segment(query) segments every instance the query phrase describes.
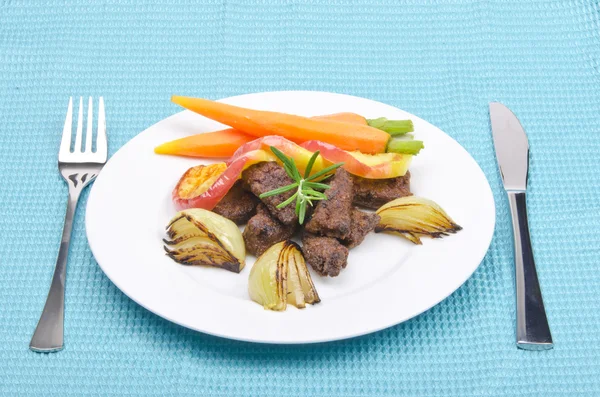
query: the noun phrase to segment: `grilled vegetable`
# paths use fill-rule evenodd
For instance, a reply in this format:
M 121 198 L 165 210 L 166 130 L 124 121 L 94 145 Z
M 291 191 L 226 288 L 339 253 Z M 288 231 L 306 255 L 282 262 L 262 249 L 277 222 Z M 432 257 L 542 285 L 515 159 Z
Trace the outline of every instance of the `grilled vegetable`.
M 424 236 L 435 238 L 440 238 L 462 230 L 462 227 L 455 223 L 438 204 L 430 200 L 424 198 L 413 196 L 408 196 L 393 200 L 379 208 L 377 212 L 381 219 L 375 230 L 377 232 L 391 232 L 399 235 L 409 240 L 415 244 L 422 244 L 420 238 Z
M 304 293 L 301 285 L 297 267 L 295 263 L 295 255 L 292 254 L 289 260 L 288 265 L 288 275 L 287 279 L 288 285 L 287 303 L 295 306 L 298 308 L 305 308 L 306 304 L 304 297 Z
M 176 104 L 250 135 L 258 137 L 273 135 L 279 135 L 294 141 L 313 140 L 324 141 L 335 145 L 345 150 L 358 150 L 365 153 L 381 153 L 386 151 L 390 135 L 383 131 L 365 124 L 363 125 L 336 121 L 312 119 L 305 117 L 277 112 L 254 110 L 203 99 L 178 96 L 173 96 L 171 100 Z
M 319 298 L 312 281 L 299 247 L 293 241 L 283 241 L 272 246 L 257 259 L 251 270 L 249 278 L 248 291 L 251 299 L 260 304 L 267 310 L 284 311 L 288 303 L 303 309 L 307 303 L 312 304 L 320 302 Z
M 272 154 L 262 150 L 256 150 L 247 153 L 229 164 L 222 163 L 218 163 L 206 166 L 202 165 L 191 168 L 183 174 L 172 193 L 172 199 L 177 209 L 182 210 L 192 208 L 200 208 L 212 210 L 216 205 L 227 193 L 239 178 L 243 170 L 256 163 L 264 161 L 274 161 L 276 157 Z
M 331 144 L 318 141 L 309 141 L 302 144 L 301 146 L 313 152 L 319 151 L 322 157 L 326 160 L 332 163 L 343 162 L 345 170 L 354 175 L 369 179 L 382 179 L 393 178 L 405 175 L 412 160 L 412 155 L 393 153 L 381 153 L 373 155 L 365 154 L 358 152 L 351 152 L 345 151 Z
M 168 239 L 164 239 L 166 254 L 177 262 L 184 265 L 204 265 L 218 267 L 237 273 L 245 267 L 245 247 L 242 235 L 238 227 L 231 221 L 212 212 L 202 209 L 189 209 L 176 214 L 167 227 L 167 233 Z
M 298 280 L 302 291 L 305 303 L 310 304 L 315 304 L 321 302 L 309 272 L 303 255 L 299 246 L 294 243 L 288 242 L 289 244 L 293 244 L 293 254 L 289 266 L 290 272 L 287 279 L 292 283 L 296 283 L 292 269 L 293 267 L 298 276 Z M 301 308 L 300 306 L 296 305 L 296 307 Z
M 313 155 L 313 151 L 308 150 L 297 144 L 289 140 L 279 136 L 268 136 L 266 137 L 258 138 L 242 146 L 236 151 L 228 162 L 229 165 L 250 151 L 263 150 L 272 155 L 274 160 L 276 159 L 272 152 L 271 147 L 275 147 L 289 157 L 293 158 L 296 165 L 299 171 L 304 172 Z M 328 165 L 322 157 L 317 157 L 314 162 L 312 168 L 315 171 L 319 171 Z
M 262 305 L 266 309 L 278 311 L 282 311 L 286 309 L 287 305 L 287 284 L 288 262 L 281 259 L 284 241 L 275 245 L 270 248 L 257 259 L 251 270 L 249 278 L 248 289 L 249 295 L 252 300 Z
M 163 154 L 193 157 L 222 158 L 230 156 L 242 145 L 256 138 L 231 128 L 218 131 L 197 134 L 164 143 L 155 148 L 154 152 L 158 154 Z
M 182 201 L 193 199 L 207 193 L 214 183 L 223 173 L 227 169 L 227 165 L 224 163 L 217 163 L 209 165 L 201 165 L 190 168 L 183 174 L 176 186 L 173 196 Z M 213 195 L 217 192 L 212 192 L 209 194 Z
M 256 139 L 255 136 L 249 135 L 232 128 L 206 133 L 197 134 L 164 143 L 158 146 L 154 149 L 155 153 L 193 157 L 218 158 L 229 157 L 242 145 Z M 367 125 L 368 121 L 365 118 L 357 114 L 348 112 L 312 117 L 316 119 L 331 120 L 350 123 Z M 408 126 L 407 121 L 412 128 L 411 120 L 387 120 L 383 123 L 380 119 L 376 119 L 377 124 L 388 133 L 392 130 Z
M 344 162 L 344 169 L 354 175 L 370 179 L 382 179 L 405 175 L 413 156 L 404 154 L 392 153 L 383 153 L 372 155 L 364 154 L 360 152 L 348 152 L 330 144 L 318 141 L 308 141 L 300 145 L 280 136 L 267 136 L 248 143 L 239 148 L 229 161 L 231 162 L 248 152 L 261 149 L 267 151 L 272 147 L 277 148 L 287 156 L 293 159 L 299 171 L 303 173 L 313 153 L 319 151 L 321 156 L 317 158 L 311 169 L 316 172 L 334 163 Z

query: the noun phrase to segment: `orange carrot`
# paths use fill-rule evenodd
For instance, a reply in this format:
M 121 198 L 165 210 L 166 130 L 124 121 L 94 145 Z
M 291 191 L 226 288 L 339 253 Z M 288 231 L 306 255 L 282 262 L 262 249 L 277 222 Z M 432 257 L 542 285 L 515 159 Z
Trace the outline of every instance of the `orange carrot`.
M 239 131 L 232 128 L 222 130 L 213 132 L 197 134 L 161 144 L 154 149 L 155 153 L 194 157 L 229 157 L 242 145 L 257 138 Z M 364 117 L 357 114 L 347 112 L 312 117 L 315 119 L 326 120 L 332 120 L 350 123 L 367 125 L 367 121 Z M 305 140 L 302 140 L 296 143 L 301 143 Z
M 318 120 L 327 120 L 343 122 L 356 124 L 360 124 L 367 125 L 367 119 L 364 117 L 355 113 L 345 112 L 341 112 L 343 113 L 338 113 L 318 116 L 310 117 Z
M 257 138 L 231 128 L 213 132 L 197 134 L 161 144 L 154 149 L 155 153 L 194 157 L 229 157 L 242 145 Z
M 316 119 L 282 113 L 248 109 L 203 99 L 177 96 L 173 96 L 171 101 L 185 108 L 222 123 L 252 136 L 259 137 L 270 135 L 278 135 L 294 141 L 318 140 L 333 144 L 344 150 L 356 150 L 366 153 L 380 153 L 385 152 L 390 135 L 378 129 L 367 125 L 328 120 Z

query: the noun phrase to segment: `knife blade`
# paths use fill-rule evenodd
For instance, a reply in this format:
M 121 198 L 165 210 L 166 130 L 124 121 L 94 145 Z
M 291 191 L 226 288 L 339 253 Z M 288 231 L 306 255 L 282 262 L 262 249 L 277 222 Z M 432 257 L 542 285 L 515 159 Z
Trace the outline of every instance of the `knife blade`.
M 528 169 L 528 160 L 529 146 L 527 137 L 519 121 L 512 111 L 502 104 L 497 102 L 493 102 L 489 104 L 493 138 L 497 159 L 501 173 L 505 190 L 526 191 Z
M 504 186 L 508 196 L 512 219 L 515 256 L 515 268 L 517 319 L 517 326 L 516 335 L 518 348 L 529 350 L 546 350 L 553 348 L 553 343 L 543 301 L 535 264 L 529 231 L 526 206 L 526 194 L 528 170 L 529 148 L 528 140 L 522 125 L 512 111 L 502 104 L 497 102 L 491 102 L 489 106 L 493 139 L 496 155 Z

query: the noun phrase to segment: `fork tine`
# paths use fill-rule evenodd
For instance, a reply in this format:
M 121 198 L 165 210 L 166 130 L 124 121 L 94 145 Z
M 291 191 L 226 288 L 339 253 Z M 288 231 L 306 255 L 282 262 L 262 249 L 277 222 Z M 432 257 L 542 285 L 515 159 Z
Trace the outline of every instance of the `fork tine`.
M 99 97 L 98 122 L 98 127 L 96 145 L 96 152 L 105 162 L 107 155 L 107 139 L 106 134 L 105 111 L 103 97 Z
M 70 154 L 71 139 L 72 121 L 72 109 L 73 111 L 72 97 L 70 97 L 69 102 L 67 113 L 64 126 L 63 131 L 59 153 L 59 159 Z
M 83 112 L 83 104 L 82 97 L 80 97 L 78 116 L 77 125 L 76 135 L 75 139 L 75 143 L 73 151 L 75 153 L 80 153 L 82 148 L 82 134 Z
M 88 102 L 87 121 L 87 125 L 86 140 L 84 153 L 91 153 L 92 151 L 92 139 L 93 131 L 92 127 L 93 113 L 93 106 L 92 97 L 89 97 Z

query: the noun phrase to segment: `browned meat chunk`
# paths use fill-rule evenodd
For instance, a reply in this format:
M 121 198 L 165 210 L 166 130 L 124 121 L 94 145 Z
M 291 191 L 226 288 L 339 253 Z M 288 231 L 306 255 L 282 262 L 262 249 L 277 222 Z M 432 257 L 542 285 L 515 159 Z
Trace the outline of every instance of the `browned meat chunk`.
M 343 169 L 339 168 L 336 172 L 334 177 L 328 181 L 330 188 L 325 191 L 328 200 L 319 201 L 309 222 L 306 224 L 305 229 L 310 233 L 343 239 L 351 233 L 351 215 L 353 195 L 353 184 L 351 176 Z
M 381 218 L 377 214 L 364 212 L 357 209 L 352 209 L 352 223 L 351 230 L 347 237 L 342 240 L 342 243 L 349 248 L 355 247 L 362 243 L 367 234 L 375 229 Z
M 377 209 L 386 203 L 400 197 L 413 195 L 410 191 L 410 174 L 408 171 L 404 176 L 395 178 L 385 179 L 367 179 L 353 176 L 354 186 L 354 204 L 373 209 Z
M 258 197 L 260 194 L 294 183 L 281 166 L 274 162 L 263 162 L 254 165 L 249 168 L 242 174 L 242 178 L 245 183 L 245 187 Z M 282 223 L 286 225 L 294 225 L 299 222 L 293 204 L 277 210 L 276 206 L 290 197 L 294 194 L 293 190 L 281 194 L 261 199 L 268 209 L 270 213 Z
M 237 181 L 229 191 L 219 202 L 212 211 L 227 218 L 238 224 L 245 224 L 256 212 L 256 208 L 259 202 L 259 200 L 252 194 L 243 189 L 241 181 Z
M 274 219 L 264 205 L 260 204 L 257 209 L 257 214 L 249 220 L 243 233 L 243 235 L 247 251 L 255 256 L 259 256 L 271 246 L 281 241 L 291 238 L 295 230 L 295 224 L 290 226 L 281 224 L 277 219 Z
M 329 237 L 321 237 L 305 233 L 302 240 L 303 245 L 302 250 L 305 259 L 319 275 L 334 277 L 338 275 L 342 269 L 346 267 L 348 255 L 348 248 L 342 245 L 337 239 Z

